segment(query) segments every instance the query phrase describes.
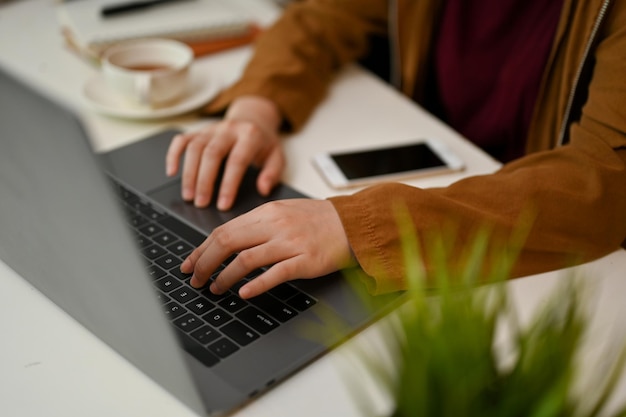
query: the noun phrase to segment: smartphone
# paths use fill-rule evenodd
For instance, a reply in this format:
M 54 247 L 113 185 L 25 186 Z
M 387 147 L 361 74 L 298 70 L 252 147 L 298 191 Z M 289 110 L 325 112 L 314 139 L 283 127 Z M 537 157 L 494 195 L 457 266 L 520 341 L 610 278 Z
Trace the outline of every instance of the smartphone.
M 345 152 L 328 153 L 328 152 L 316 154 L 313 159 L 314 164 L 329 184 L 335 188 L 344 188 L 365 185 L 382 181 L 390 181 L 422 176 L 439 174 L 462 170 L 464 165 L 461 159 L 441 141 L 434 139 L 428 138 L 414 141 L 409 143 Z

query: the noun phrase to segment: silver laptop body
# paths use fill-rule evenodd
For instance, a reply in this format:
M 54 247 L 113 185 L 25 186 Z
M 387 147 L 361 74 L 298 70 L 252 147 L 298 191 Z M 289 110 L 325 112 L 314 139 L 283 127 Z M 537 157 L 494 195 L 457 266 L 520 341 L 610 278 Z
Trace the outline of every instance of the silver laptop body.
M 199 414 L 225 413 L 249 401 L 362 328 L 393 304 L 396 296 L 379 303 L 380 310 L 372 311 L 353 287 L 339 274 L 312 280 L 297 281 L 292 285 L 315 300 L 315 305 L 298 313 L 257 339 L 209 366 L 183 348 L 179 331 L 163 313 L 163 301 L 157 300 L 154 279 L 147 272 L 145 259 L 128 224 L 128 218 L 111 183 L 112 178 L 150 203 L 154 208 L 182 221 L 197 233 L 207 234 L 217 225 L 268 200 L 304 196 L 283 184 L 267 199 L 260 198 L 254 187 L 254 172 L 247 176 L 234 210 L 224 213 L 212 208 L 200 210 L 180 200 L 179 180 L 164 176 L 164 153 L 174 132 L 168 131 L 101 155 L 93 154 L 84 128 L 72 111 L 38 92 L 0 68 L 0 258 L 9 266 L 89 330 Z M 322 317 L 330 313 L 347 326 L 340 334 L 335 329 L 314 334 L 306 333 L 311 323 L 326 325 Z

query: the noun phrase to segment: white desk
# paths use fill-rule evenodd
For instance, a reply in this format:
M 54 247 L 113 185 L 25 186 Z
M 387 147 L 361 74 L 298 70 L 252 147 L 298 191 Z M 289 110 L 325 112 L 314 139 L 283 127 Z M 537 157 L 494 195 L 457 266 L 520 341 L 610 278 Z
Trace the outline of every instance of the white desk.
M 0 283 L 3 295 L 0 310 L 0 414 L 10 416 L 193 416 L 192 412 L 79 325 L 0 261 Z M 315 151 L 378 143 L 387 140 L 402 141 L 421 136 L 437 136 L 454 148 L 467 163 L 466 172 L 410 182 L 423 187 L 445 185 L 463 176 L 488 173 L 498 168 L 497 163 L 369 74 L 357 68 L 350 68 L 342 72 L 326 100 L 303 131 L 285 140 L 289 165 L 283 180 L 311 196 L 322 198 L 337 193 L 323 182 L 308 160 Z M 20 0 L 0 4 L 0 62 L 23 75 L 29 82 L 66 101 L 82 115 L 93 137 L 94 146 L 99 150 L 110 149 L 171 125 L 192 128 L 206 122 L 191 114 L 166 121 L 140 122 L 108 118 L 91 111 L 82 98 L 82 85 L 97 72 L 64 48 L 55 17 L 53 0 Z M 362 416 L 349 390 L 345 373 L 345 355 L 352 345 L 377 341 L 377 327 L 372 326 L 348 343 L 312 364 L 237 413 L 238 416 Z M 581 268 L 597 290 L 598 302 L 593 316 L 596 341 L 622 340 L 626 331 L 626 305 L 622 300 L 626 290 L 626 252 L 619 251 Z M 513 281 L 510 285 L 523 318 L 528 317 L 563 274 L 551 273 Z M 249 55 L 249 49 L 243 48 L 197 61 L 218 82 L 225 84 L 234 81 Z M 373 386 L 368 386 L 377 409 L 386 410 L 390 405 Z M 626 401 L 626 384 L 621 383 L 617 400 Z

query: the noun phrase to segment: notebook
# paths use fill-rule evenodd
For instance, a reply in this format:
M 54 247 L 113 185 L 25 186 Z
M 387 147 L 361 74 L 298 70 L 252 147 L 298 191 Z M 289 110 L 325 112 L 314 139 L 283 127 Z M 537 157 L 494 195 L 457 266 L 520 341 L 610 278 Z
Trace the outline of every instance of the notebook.
M 125 12 L 105 18 L 102 13 L 103 7 L 137 2 L 133 0 L 91 0 L 87 1 L 66 1 L 57 5 L 57 14 L 66 43 L 84 57 L 97 62 L 107 47 L 121 41 L 150 37 L 161 37 L 179 40 L 188 43 L 198 56 L 251 42 L 260 30 L 257 24 L 241 2 L 230 0 L 181 0 L 161 3 L 153 6 Z
M 395 295 L 367 299 L 339 273 L 316 279 L 295 281 L 246 304 L 232 293 L 213 299 L 209 293 L 185 294 L 196 290 L 187 287 L 187 277 L 178 276 L 171 262 L 183 256 L 212 229 L 235 216 L 269 200 L 306 196 L 283 184 L 267 198 L 260 198 L 254 187 L 255 172 L 248 172 L 233 211 L 221 212 L 213 208 L 198 209 L 180 199 L 180 180 L 164 176 L 164 155 L 174 131 L 165 131 L 104 154 L 93 154 L 85 130 L 74 113 L 31 88 L 0 68 L 0 135 L 3 144 L 0 154 L 0 258 L 72 317 L 184 403 L 202 415 L 227 412 L 247 403 L 332 348 L 385 312 L 400 299 Z M 371 301 L 377 301 L 378 310 L 370 308 Z M 328 326 L 329 320 L 344 327 Z M 182 306 L 189 308 L 178 315 Z

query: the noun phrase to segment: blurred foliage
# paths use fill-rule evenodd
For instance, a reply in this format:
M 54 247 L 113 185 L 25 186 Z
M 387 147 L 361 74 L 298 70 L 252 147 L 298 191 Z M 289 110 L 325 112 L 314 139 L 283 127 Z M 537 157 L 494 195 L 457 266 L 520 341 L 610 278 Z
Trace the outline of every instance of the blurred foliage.
M 498 263 L 486 270 L 482 262 L 490 249 L 488 232 L 479 234 L 466 255 L 462 277 L 447 268 L 445 239 L 433 239 L 431 252 L 438 261 L 432 276 L 427 276 L 416 254 L 420 253 L 413 229 L 404 220 L 402 224 L 408 285 L 404 303 L 393 315 L 398 319 L 381 321 L 384 342 L 393 359 L 394 366 L 380 359 L 378 351 L 361 347 L 356 357 L 395 400 L 394 417 L 562 417 L 566 416 L 589 417 L 600 415 L 611 396 L 622 372 L 625 355 L 623 344 L 617 355 L 606 355 L 608 366 L 598 367 L 594 385 L 581 393 L 577 385 L 579 352 L 588 324 L 584 311 L 584 288 L 574 280 L 565 279 L 558 289 L 524 326 L 520 325 L 514 306 L 507 293 L 506 282 L 524 236 L 523 232 L 499 249 Z M 507 336 L 505 344 L 497 335 L 504 328 Z M 435 283 L 436 292 L 427 289 L 425 282 Z M 613 417 L 626 416 L 624 408 Z M 366 404 L 368 399 L 361 396 L 356 400 Z

